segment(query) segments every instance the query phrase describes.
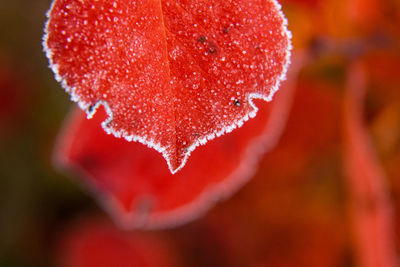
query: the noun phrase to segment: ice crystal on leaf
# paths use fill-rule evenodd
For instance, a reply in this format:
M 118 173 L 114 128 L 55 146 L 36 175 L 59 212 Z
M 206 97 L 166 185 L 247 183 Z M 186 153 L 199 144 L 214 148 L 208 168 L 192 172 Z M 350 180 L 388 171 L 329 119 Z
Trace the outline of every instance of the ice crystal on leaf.
M 108 117 L 102 124 L 107 132 L 131 141 L 138 141 L 162 153 L 172 174 L 182 168 L 191 152 L 199 145 L 241 126 L 243 122 L 256 115 L 257 109 L 252 100 L 258 98 L 270 101 L 284 76 L 289 62 L 290 34 L 286 29 L 286 21 L 281 12 L 279 4 L 274 0 L 241 1 L 237 0 L 211 1 L 189 0 L 184 1 L 104 0 L 55 0 L 48 14 L 49 19 L 45 29 L 44 46 L 52 68 L 64 88 L 91 118 L 100 104 L 104 106 Z

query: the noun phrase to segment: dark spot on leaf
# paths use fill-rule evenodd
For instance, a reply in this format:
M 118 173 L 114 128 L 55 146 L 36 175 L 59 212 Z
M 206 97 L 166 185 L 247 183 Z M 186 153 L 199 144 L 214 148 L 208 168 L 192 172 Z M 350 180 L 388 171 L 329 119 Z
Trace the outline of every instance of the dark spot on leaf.
M 228 34 L 230 30 L 229 26 L 224 26 L 222 29 L 223 34 Z
M 199 133 L 194 133 L 194 135 L 197 139 L 198 138 L 200 137 Z
M 213 54 L 217 52 L 216 48 L 212 47 L 210 47 L 208 51 L 210 54 Z
M 199 35 L 198 42 L 202 43 L 206 42 L 207 38 L 205 36 L 201 35 L 200 37 Z
M 234 100 L 233 103 L 236 107 L 240 107 L 241 105 L 241 104 L 240 100 Z
M 105 125 L 108 129 L 111 125 L 113 123 L 111 122 L 113 121 L 107 121 Z
M 217 54 L 218 51 L 216 45 L 212 42 L 209 43 L 208 53 L 211 54 Z
M 91 113 L 94 111 L 94 107 L 96 107 L 94 105 L 90 105 L 88 108 L 88 112 Z

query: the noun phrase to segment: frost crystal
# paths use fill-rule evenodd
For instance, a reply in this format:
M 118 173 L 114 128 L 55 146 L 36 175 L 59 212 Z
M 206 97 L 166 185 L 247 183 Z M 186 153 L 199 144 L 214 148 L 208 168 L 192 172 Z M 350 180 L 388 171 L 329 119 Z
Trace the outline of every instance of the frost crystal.
M 286 22 L 275 0 L 251 1 L 161 1 L 127 0 L 107 1 L 55 0 L 48 14 L 49 18 L 45 31 L 44 46 L 56 77 L 79 105 L 91 117 L 99 105 L 104 105 L 109 117 L 102 125 L 107 132 L 131 141 L 138 141 L 151 147 L 162 153 L 172 174 L 182 168 L 191 152 L 200 144 L 231 131 L 256 114 L 257 109 L 252 102 L 253 97 L 270 101 L 284 76 L 289 62 L 290 34 L 286 29 Z

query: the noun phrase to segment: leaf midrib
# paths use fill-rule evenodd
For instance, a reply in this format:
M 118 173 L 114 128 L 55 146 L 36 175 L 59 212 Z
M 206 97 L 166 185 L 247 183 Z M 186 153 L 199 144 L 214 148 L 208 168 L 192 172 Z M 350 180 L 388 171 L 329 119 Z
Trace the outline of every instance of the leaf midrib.
M 167 39 L 167 32 L 164 13 L 162 5 L 162 0 L 159 0 L 159 6 L 161 14 L 161 20 L 164 38 L 164 44 L 166 59 L 165 59 L 167 64 L 168 72 L 168 80 L 171 81 L 171 71 L 169 57 L 169 53 Z M 173 111 L 174 134 L 174 138 L 173 145 L 174 143 L 174 148 L 175 162 L 178 157 L 177 142 L 177 126 L 176 117 L 177 119 L 176 112 L 177 112 L 175 104 L 176 93 L 173 88 L 172 84 L 169 82 L 168 86 L 169 86 L 172 97 L 173 98 L 171 102 L 172 107 Z

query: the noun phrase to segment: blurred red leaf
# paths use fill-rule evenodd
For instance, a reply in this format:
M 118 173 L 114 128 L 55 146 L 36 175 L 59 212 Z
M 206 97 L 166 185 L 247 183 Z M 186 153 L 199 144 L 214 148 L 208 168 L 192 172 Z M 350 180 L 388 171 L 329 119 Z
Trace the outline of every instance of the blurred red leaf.
M 107 113 L 103 126 L 106 131 L 118 137 L 122 136 L 131 141 L 138 141 L 162 153 L 172 174 L 183 167 L 189 155 L 197 146 L 240 126 L 258 111 L 251 99 L 263 99 L 269 102 L 284 76 L 289 62 L 290 34 L 286 29 L 286 22 L 275 0 L 241 1 L 236 0 L 226 1 L 129 1 L 125 0 L 101 1 L 55 0 L 50 11 L 44 39 L 44 46 L 57 79 L 87 113 L 92 116 L 99 105 L 103 105 Z
M 167 267 L 178 266 L 170 244 L 159 235 L 155 236 L 149 233 L 129 232 L 125 232 L 115 228 L 111 224 L 98 220 L 91 220 L 79 223 L 64 234 L 66 236 L 62 239 L 58 255 L 58 266 L 67 267 L 108 267 L 112 266 L 125 267 L 139 266 L 154 267 Z
M 366 80 L 364 68 L 361 64 L 356 62 L 349 67 L 348 75 L 347 94 L 345 100 L 344 137 L 346 143 L 345 156 L 345 161 L 347 170 L 348 184 L 351 197 L 351 205 L 358 256 L 360 266 L 370 267 L 381 266 L 394 267 L 399 265 L 394 244 L 393 211 L 386 186 L 385 175 L 373 149 L 367 130 L 363 123 L 363 104 L 366 87 Z

